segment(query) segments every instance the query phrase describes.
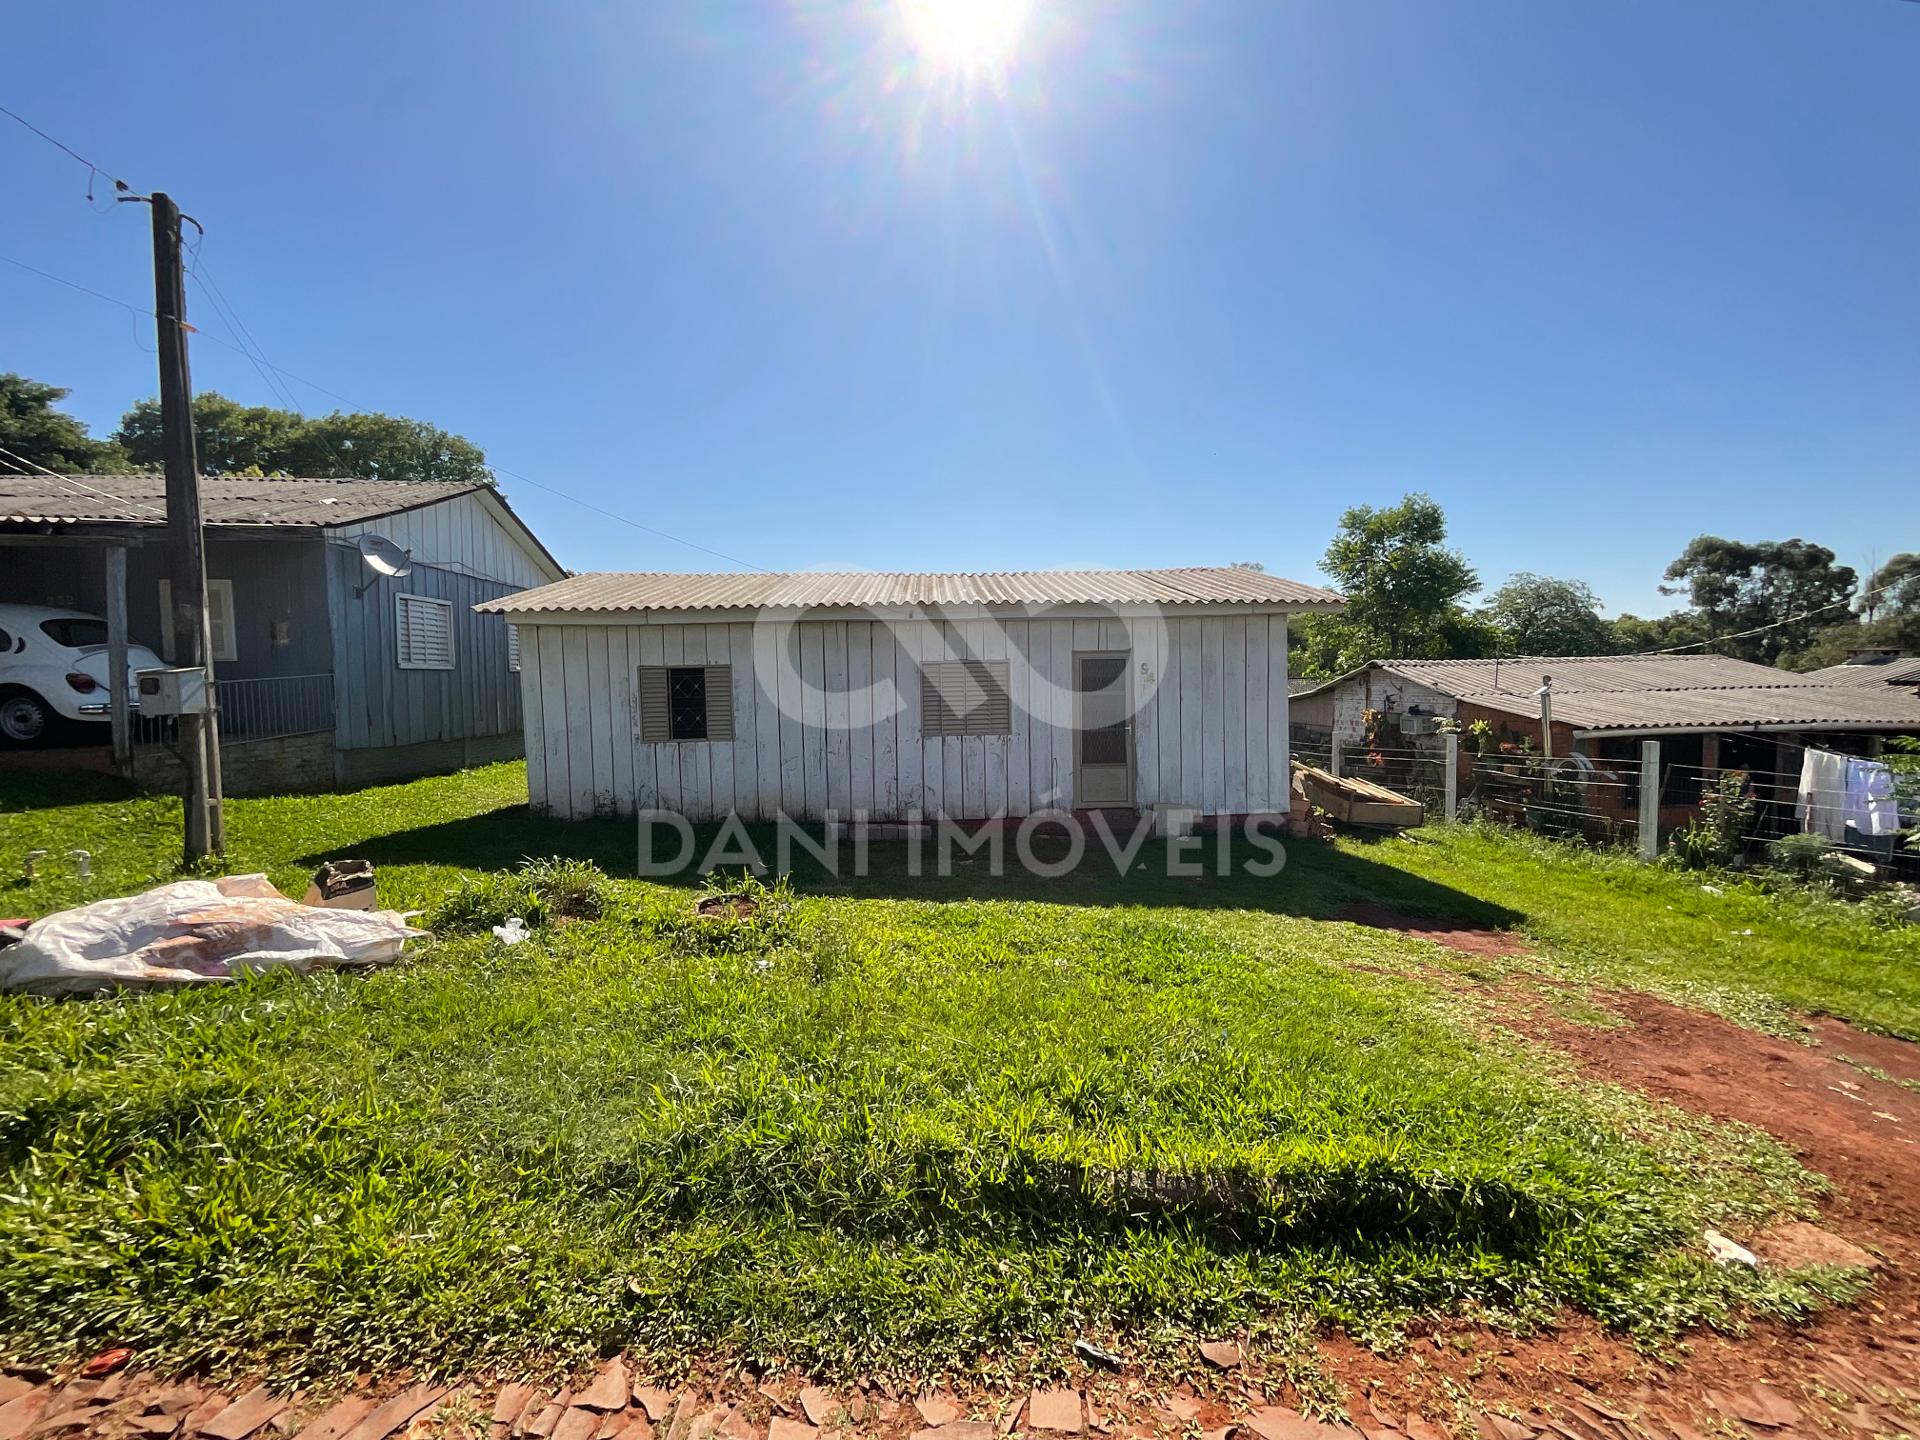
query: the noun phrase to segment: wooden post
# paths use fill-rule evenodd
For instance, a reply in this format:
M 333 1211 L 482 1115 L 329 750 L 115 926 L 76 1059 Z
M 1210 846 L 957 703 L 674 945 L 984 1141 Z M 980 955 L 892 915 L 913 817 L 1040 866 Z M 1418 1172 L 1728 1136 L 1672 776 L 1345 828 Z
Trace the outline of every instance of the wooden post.
M 117 544 L 108 547 L 105 558 L 105 576 L 111 743 L 114 765 L 122 775 L 130 772 L 132 759 L 127 667 L 128 661 L 127 547 Z
M 162 621 L 172 627 L 175 664 L 207 672 L 208 713 L 180 717 L 181 748 L 188 776 L 185 800 L 184 853 L 189 863 L 219 851 L 224 841 L 217 720 L 213 711 L 209 622 L 206 609 L 206 575 L 185 321 L 185 301 L 180 210 L 167 194 L 155 192 L 150 198 L 154 252 L 156 327 L 173 614 Z
M 1329 773 L 1336 778 L 1341 775 L 1341 743 L 1337 732 L 1330 736 Z
M 1456 731 L 1443 735 L 1444 793 L 1444 816 L 1450 822 L 1457 820 L 1458 804 L 1458 776 L 1459 736 Z
M 1658 740 L 1647 739 L 1642 741 L 1638 815 L 1638 846 L 1641 857 L 1649 861 L 1659 858 L 1659 816 L 1662 787 L 1660 745 Z

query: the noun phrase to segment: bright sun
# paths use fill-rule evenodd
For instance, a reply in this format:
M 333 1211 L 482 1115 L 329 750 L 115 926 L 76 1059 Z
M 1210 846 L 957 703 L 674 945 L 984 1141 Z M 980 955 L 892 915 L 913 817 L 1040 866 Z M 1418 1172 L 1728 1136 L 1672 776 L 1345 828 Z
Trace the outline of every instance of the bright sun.
M 1028 17 L 1031 0 L 897 0 L 907 38 L 924 61 L 935 70 L 972 76 L 1003 71 L 1013 59 Z

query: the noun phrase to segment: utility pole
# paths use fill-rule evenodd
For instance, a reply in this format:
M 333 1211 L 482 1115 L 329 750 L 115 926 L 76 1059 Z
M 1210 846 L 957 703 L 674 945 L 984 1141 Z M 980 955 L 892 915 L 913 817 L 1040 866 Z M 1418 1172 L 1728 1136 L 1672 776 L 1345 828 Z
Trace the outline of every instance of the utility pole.
M 157 334 L 172 615 L 162 619 L 173 629 L 175 664 L 207 672 L 207 712 L 179 717 L 181 746 L 186 772 L 184 856 L 189 863 L 225 850 L 218 726 L 210 667 L 210 632 L 206 604 L 206 567 L 188 361 L 180 210 L 167 194 L 156 192 L 148 198 L 152 209 Z

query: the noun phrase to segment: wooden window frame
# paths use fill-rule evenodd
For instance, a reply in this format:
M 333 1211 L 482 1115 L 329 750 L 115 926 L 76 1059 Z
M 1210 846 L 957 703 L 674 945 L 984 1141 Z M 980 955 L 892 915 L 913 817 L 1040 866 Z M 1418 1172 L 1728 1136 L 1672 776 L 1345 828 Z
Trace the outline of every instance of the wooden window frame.
M 920 671 L 922 735 L 926 738 L 954 738 L 988 736 L 1010 736 L 1013 730 L 1009 662 L 1005 660 L 967 660 L 925 661 Z M 982 698 L 962 713 L 947 702 L 958 686 L 975 685 Z
M 395 652 L 397 669 L 408 670 L 450 672 L 456 668 L 457 648 L 452 601 L 433 596 L 403 592 L 395 594 Z M 445 617 L 447 641 L 447 658 L 444 664 L 409 659 L 406 652 L 406 608 L 409 602 L 437 607 Z
M 643 665 L 635 671 L 636 692 L 635 721 L 640 743 L 677 745 L 730 744 L 735 740 L 733 693 L 733 669 L 732 664 L 689 662 L 677 664 Z M 672 733 L 671 672 L 678 670 L 703 670 L 706 735 L 698 738 L 676 738 Z
M 210 578 L 206 581 L 209 613 L 209 663 L 233 663 L 238 661 L 237 617 L 232 579 Z M 158 582 L 161 628 L 161 657 L 171 664 L 175 657 L 170 577 L 162 577 Z M 212 616 L 217 608 L 224 614 L 224 626 L 215 625 Z

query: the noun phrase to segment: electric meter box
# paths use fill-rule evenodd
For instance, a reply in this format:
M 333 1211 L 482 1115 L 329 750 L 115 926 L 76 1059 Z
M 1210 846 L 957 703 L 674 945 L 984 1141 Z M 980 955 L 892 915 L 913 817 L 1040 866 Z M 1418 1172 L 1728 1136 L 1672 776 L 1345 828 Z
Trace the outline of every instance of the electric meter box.
M 194 667 L 136 671 L 136 690 L 140 712 L 146 716 L 163 715 L 205 714 L 208 709 L 206 671 Z

